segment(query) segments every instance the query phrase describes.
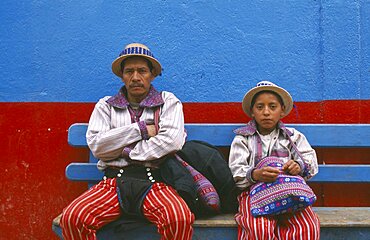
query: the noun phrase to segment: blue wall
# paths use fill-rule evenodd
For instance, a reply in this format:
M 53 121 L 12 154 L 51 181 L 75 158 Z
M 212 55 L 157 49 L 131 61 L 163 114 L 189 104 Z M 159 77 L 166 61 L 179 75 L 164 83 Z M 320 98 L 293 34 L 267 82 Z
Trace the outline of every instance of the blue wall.
M 172 91 L 184 102 L 240 102 L 246 90 L 255 85 L 260 79 L 269 79 L 287 88 L 298 101 L 317 101 L 331 99 L 370 99 L 370 0 L 327 1 L 301 0 L 218 1 L 214 0 L 182 1 L 145 0 L 135 1 L 101 1 L 49 1 L 45 0 L 23 1 L 3 0 L 0 9 L 0 102 L 94 102 L 102 96 L 114 94 L 122 82 L 110 72 L 111 63 L 127 43 L 135 41 L 146 43 L 160 60 L 164 68 L 164 75 L 155 81 L 155 87 Z

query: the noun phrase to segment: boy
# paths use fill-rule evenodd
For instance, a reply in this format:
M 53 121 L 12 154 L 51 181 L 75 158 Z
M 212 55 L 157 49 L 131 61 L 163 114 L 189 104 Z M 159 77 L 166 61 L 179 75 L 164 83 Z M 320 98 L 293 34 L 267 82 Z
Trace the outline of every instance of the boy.
M 239 204 L 239 211 L 235 216 L 238 227 L 238 239 L 319 239 L 320 232 L 319 219 L 310 206 L 294 213 L 276 216 L 271 215 L 254 217 L 251 213 L 250 196 L 250 187 L 259 182 L 273 183 L 281 173 L 278 168 L 266 166 L 261 168 L 256 168 L 257 163 L 264 157 L 273 156 L 283 160 L 282 172 L 295 176 L 300 175 L 307 180 L 319 172 L 316 154 L 302 133 L 293 128 L 286 128 L 280 119 L 289 114 L 293 107 L 293 101 L 291 95 L 284 89 L 268 81 L 261 81 L 255 87 L 248 91 L 243 99 L 242 106 L 244 111 L 252 120 L 245 126 L 234 131 L 237 135 L 233 140 L 230 151 L 229 165 L 238 189 L 242 191 L 238 198 Z M 299 153 L 291 146 L 294 141 Z

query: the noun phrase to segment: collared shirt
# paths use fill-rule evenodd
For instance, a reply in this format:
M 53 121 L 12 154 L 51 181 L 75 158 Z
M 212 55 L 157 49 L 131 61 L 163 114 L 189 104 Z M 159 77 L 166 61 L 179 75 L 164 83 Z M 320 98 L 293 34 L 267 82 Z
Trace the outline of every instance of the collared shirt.
M 145 166 L 150 166 L 158 159 L 168 154 L 180 150 L 185 142 L 186 134 L 184 130 L 184 119 L 182 105 L 179 99 L 172 93 L 164 91 L 160 93 L 152 85 L 148 95 L 139 105 L 140 110 L 140 115 L 134 117 L 130 114 L 129 103 L 125 95 L 127 90 L 123 86 L 119 93 L 112 97 L 108 96 L 101 99 L 97 102 L 90 118 L 86 137 L 89 148 L 95 157 L 99 159 L 98 167 L 101 171 L 110 166 L 119 167 L 124 167 L 133 163 Z M 160 107 L 159 131 L 156 136 L 149 138 L 146 131 L 146 124 L 154 124 L 154 112 L 157 107 Z
M 263 153 L 263 142 L 258 134 L 256 124 L 254 120 L 252 120 L 245 126 L 234 130 L 235 136 L 231 145 L 229 159 L 229 165 L 238 189 L 244 190 L 251 185 L 255 183 L 251 176 L 254 169 L 259 160 L 265 156 Z M 308 179 L 318 173 L 318 164 L 315 150 L 311 146 L 304 135 L 296 129 L 285 127 L 283 123 L 280 121 L 277 127 L 278 134 L 271 139 L 268 156 L 276 156 L 282 159 L 286 162 L 292 159 L 299 163 L 302 171 L 300 175 L 306 179 Z M 296 153 L 289 140 L 287 134 L 296 145 L 303 159 Z M 266 145 L 264 149 L 268 149 Z
M 279 129 L 275 129 L 269 134 L 264 135 L 260 134 L 257 130 L 257 132 L 262 142 L 262 157 L 265 157 L 270 155 L 270 151 L 271 152 L 276 139 L 277 139 L 279 133 Z

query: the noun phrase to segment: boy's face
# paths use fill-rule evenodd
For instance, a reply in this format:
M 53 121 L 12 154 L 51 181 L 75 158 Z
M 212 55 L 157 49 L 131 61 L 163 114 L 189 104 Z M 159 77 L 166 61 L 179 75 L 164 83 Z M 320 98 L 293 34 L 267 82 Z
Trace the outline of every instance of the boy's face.
M 277 97 L 272 93 L 261 93 L 256 99 L 255 103 L 251 110 L 253 117 L 257 123 L 257 127 L 261 135 L 265 135 L 271 133 L 275 129 L 278 122 L 284 115 L 284 106 L 281 105 Z

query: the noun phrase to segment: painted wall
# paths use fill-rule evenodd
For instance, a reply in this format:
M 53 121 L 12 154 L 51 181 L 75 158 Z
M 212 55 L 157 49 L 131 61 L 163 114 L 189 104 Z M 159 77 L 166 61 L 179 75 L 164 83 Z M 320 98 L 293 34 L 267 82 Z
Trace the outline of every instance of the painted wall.
M 315 123 L 370 123 L 370 7 L 370 0 L 345 0 L 317 1 L 312 0 L 206 1 L 165 1 L 161 0 L 141 1 L 56 1 L 32 0 L 19 1 L 3 0 L 0 9 L 0 129 L 1 162 L 3 166 L 0 171 L 0 239 L 56 239 L 51 230 L 51 220 L 74 198 L 87 188 L 85 184 L 67 181 L 64 176 L 65 166 L 71 161 L 87 159 L 86 150 L 70 148 L 67 144 L 67 129 L 73 122 L 87 122 L 96 101 L 103 96 L 115 94 L 121 85 L 120 80 L 111 73 L 111 62 L 118 56 L 125 44 L 137 41 L 148 45 L 163 65 L 164 74 L 153 82 L 156 88 L 174 92 L 184 103 L 186 122 L 244 122 L 248 120 L 242 113 L 240 102 L 246 91 L 262 79 L 268 79 L 284 87 L 291 93 L 298 107 L 284 120 L 290 123 L 306 122 Z M 320 197 L 317 205 L 328 206 L 368 206 L 370 199 L 370 185 L 356 185 L 351 187 L 354 194 L 348 194 L 342 191 L 344 185 L 316 185 L 315 189 Z M 317 149 L 320 162 L 333 163 L 370 163 L 370 151 L 366 149 L 356 149 L 355 153 L 345 150 Z

